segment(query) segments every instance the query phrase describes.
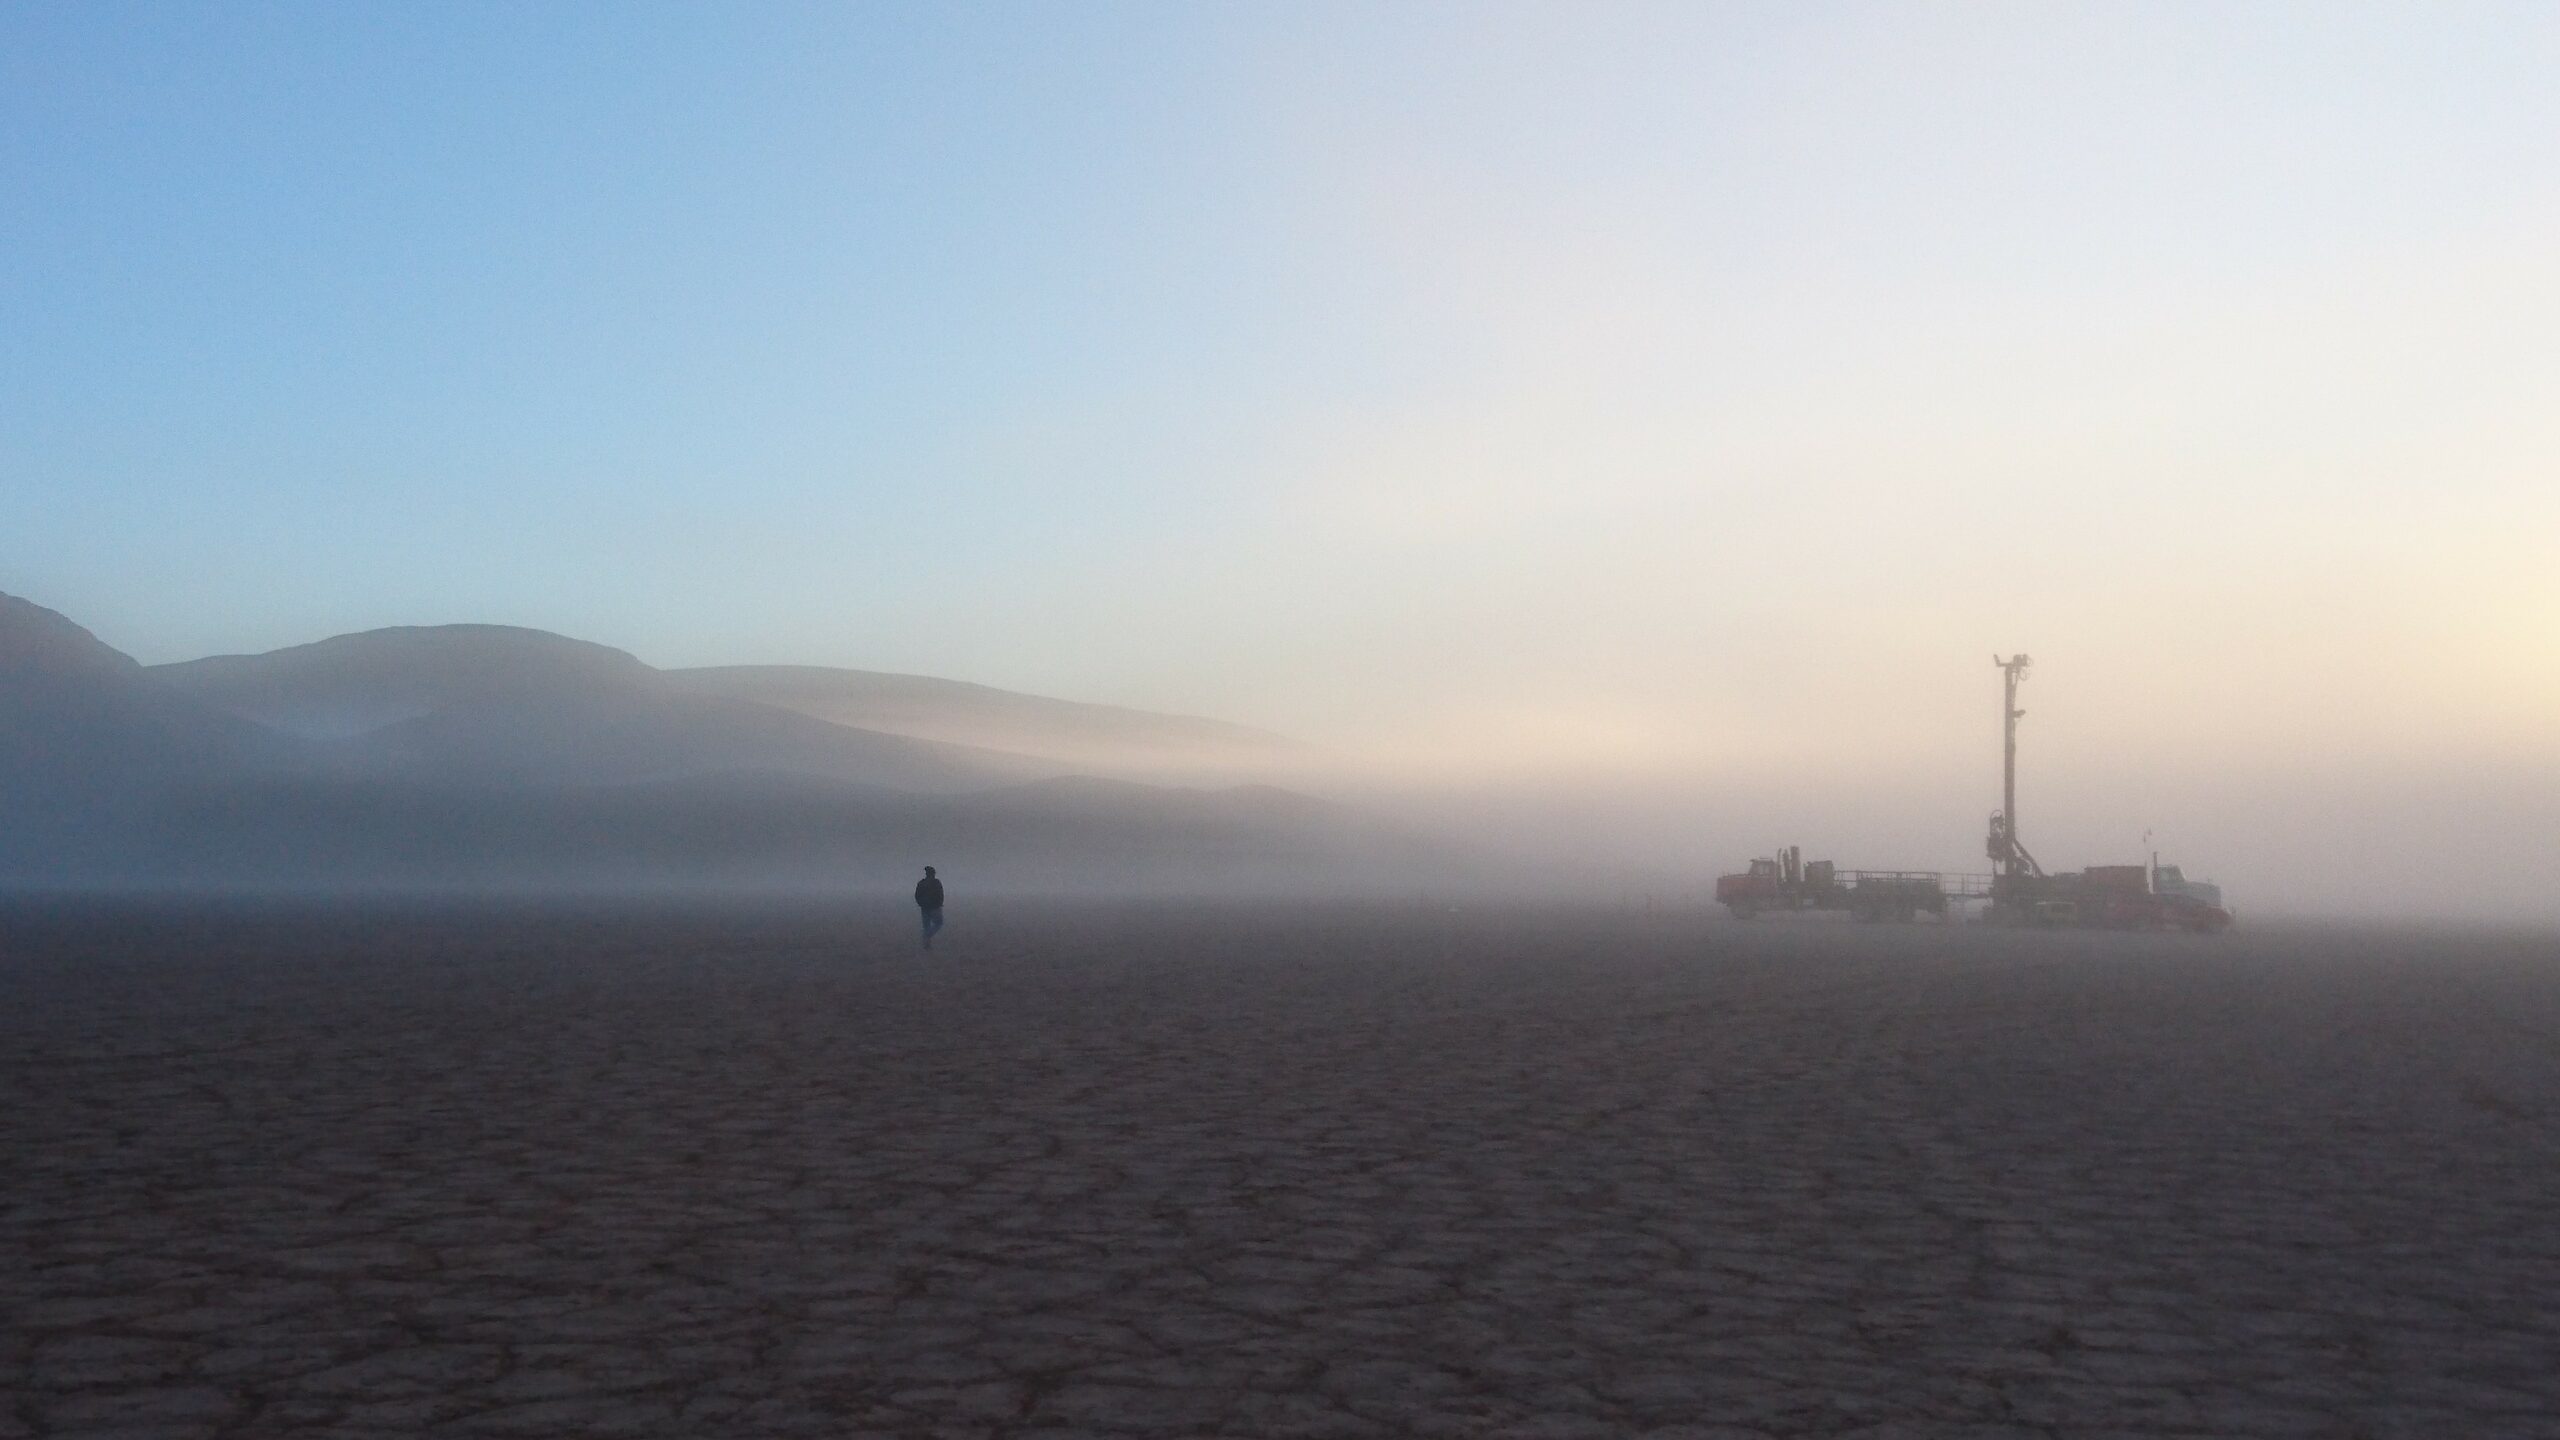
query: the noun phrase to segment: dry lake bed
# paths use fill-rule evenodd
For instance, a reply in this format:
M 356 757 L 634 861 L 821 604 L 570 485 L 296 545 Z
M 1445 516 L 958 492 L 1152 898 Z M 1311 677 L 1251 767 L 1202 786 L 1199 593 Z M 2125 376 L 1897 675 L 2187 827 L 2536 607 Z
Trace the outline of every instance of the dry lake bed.
M 908 909 L 114 907 L 16 904 L 0 929 L 0 1436 L 1556 1437 L 2560 1436 L 2560 941 L 2530 935 L 2259 927 L 2216 939 L 1728 923 L 1701 912 L 961 905 L 934 956 L 913 951 Z

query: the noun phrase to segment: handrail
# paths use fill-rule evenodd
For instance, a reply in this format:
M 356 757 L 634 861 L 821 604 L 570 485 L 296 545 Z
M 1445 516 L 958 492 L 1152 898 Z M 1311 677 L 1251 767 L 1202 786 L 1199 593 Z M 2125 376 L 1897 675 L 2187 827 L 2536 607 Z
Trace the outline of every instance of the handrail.
M 1828 884 L 1831 888 L 1852 889 L 1862 884 L 1878 887 L 1894 886 L 1908 888 L 1926 886 L 1952 898 L 1989 898 L 1997 877 L 1985 872 L 1950 872 L 1907 870 L 1844 869 L 1835 868 L 1830 872 Z M 1806 889 L 1818 888 L 1809 876 L 1795 883 Z M 1780 877 L 1770 876 L 1772 883 L 1786 884 Z
M 1931 883 L 1951 892 L 1961 892 L 1979 888 L 1987 890 L 1995 877 L 1989 874 L 1973 872 L 1942 872 L 1907 870 L 1840 870 L 1834 872 L 1835 881 L 1855 884 L 1863 881 L 1876 883 L 1921 882 Z

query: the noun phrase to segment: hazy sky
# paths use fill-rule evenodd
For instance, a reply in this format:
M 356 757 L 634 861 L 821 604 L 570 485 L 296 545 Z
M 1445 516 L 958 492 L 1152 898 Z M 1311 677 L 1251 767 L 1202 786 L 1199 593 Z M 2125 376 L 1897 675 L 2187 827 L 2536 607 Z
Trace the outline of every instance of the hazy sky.
M 853 6 L 19 4 L 0 9 L 0 586 L 62 608 L 147 661 L 268 647 L 386 623 L 504 620 L 611 642 L 664 665 L 771 659 L 925 671 L 1049 693 L 1216 714 L 1454 773 L 1696 779 L 1782 791 L 1792 774 L 1924 785 L 1982 811 L 1996 649 L 2033 651 L 2039 753 L 2094 803 L 2150 774 L 2233 794 L 2374 784 L 2467 842 L 2445 785 L 2527 807 L 2499 841 L 2530 853 L 2560 755 L 2560 5 Z

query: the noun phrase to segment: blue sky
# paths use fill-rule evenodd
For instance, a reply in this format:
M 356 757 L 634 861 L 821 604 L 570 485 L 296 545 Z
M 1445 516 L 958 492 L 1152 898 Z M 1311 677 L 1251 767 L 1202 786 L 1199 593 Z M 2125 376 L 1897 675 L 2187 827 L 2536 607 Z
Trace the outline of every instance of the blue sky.
M 1048 540 L 1044 512 L 1107 525 L 1165 501 L 1120 477 L 974 474 L 964 452 L 991 423 L 1030 409 L 1083 410 L 1139 388 L 1198 386 L 1269 328 L 1255 226 L 1186 120 L 1214 106 L 1218 37 L 1161 34 L 1170 16 L 874 15 L 841 8 L 64 8 L 13 11 L 9 97 L 7 438 L 20 562 L 148 653 L 287 640 L 356 624 L 493 614 L 612 630 L 637 647 L 755 645 L 777 601 L 795 617 L 779 640 L 838 611 L 851 649 L 899 591 Z
M 1855 752 L 1886 769 L 1974 752 L 1988 651 L 2026 647 L 2062 662 L 2087 752 L 2155 743 L 2245 774 L 2415 773 L 2448 757 L 2548 780 L 2560 753 L 2560 583 L 2551 578 L 2560 383 L 2560 11 L 2545 5 L 286 6 L 42 4 L 0 9 L 0 580 L 150 661 L 281 645 L 374 625 L 486 619 L 617 643 L 659 664 L 792 660 L 930 672 L 1051 693 L 1231 716 L 1415 764 L 1505 773 L 1738 775 L 1783 755 Z

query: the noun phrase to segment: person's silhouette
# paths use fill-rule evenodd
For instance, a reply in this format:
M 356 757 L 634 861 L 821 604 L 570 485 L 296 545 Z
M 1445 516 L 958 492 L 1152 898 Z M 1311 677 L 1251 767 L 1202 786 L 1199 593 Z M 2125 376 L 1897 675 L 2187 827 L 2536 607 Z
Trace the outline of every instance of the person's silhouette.
M 932 948 L 933 938 L 943 925 L 944 888 L 936 875 L 935 867 L 929 865 L 924 868 L 924 877 L 915 885 L 914 898 L 921 912 L 922 947 L 928 951 Z

